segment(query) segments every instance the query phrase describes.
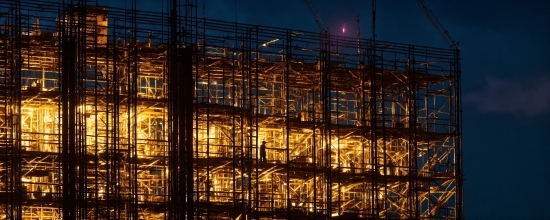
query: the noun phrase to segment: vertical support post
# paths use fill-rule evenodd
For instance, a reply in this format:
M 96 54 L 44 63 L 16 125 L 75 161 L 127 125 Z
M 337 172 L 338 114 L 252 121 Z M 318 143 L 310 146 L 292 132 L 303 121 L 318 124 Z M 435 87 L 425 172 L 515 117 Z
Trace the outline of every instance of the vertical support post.
M 290 93 L 290 60 L 292 56 L 292 43 L 291 34 L 288 30 L 285 43 L 285 55 L 284 53 L 285 61 L 284 81 L 285 105 L 285 114 L 286 118 L 285 123 L 285 143 L 286 147 L 285 151 L 286 167 L 286 195 L 287 201 L 286 208 L 287 206 L 286 214 L 287 218 L 291 218 L 291 212 L 292 204 L 290 192 L 290 152 L 289 148 L 290 144 L 289 142 L 290 132 L 290 119 L 289 115 L 290 105 L 291 104 L 289 100 L 290 96 L 289 91 Z
M 75 96 L 68 101 L 74 103 L 68 105 L 73 105 L 75 113 L 69 116 L 70 128 L 74 134 L 70 141 L 74 141 L 74 157 L 70 159 L 74 161 L 74 167 L 69 168 L 75 171 L 74 177 L 76 190 L 75 194 L 76 201 L 72 205 L 77 207 L 73 214 L 77 219 L 84 218 L 87 214 L 87 204 L 86 200 L 87 182 L 87 169 L 88 165 L 87 160 L 86 133 L 86 92 L 87 86 L 85 82 L 87 71 L 87 58 L 86 56 L 88 44 L 87 37 L 91 24 L 87 21 L 88 11 L 87 0 L 78 0 L 76 6 L 71 6 L 72 13 L 68 16 L 75 17 L 76 22 L 72 26 L 77 33 L 74 33 L 76 46 L 75 45 L 76 53 L 72 56 L 76 56 L 74 72 L 68 77 L 75 77 L 74 81 L 74 88 L 70 94 Z M 74 119 L 74 125 L 70 122 Z M 73 83 L 68 86 L 71 87 Z
M 169 196 L 168 219 L 184 219 L 185 217 L 184 202 L 186 197 L 181 195 L 185 193 L 181 184 L 184 184 L 184 175 L 180 170 L 184 168 L 180 166 L 180 160 L 182 159 L 180 155 L 181 147 L 179 141 L 180 141 L 179 128 L 180 130 L 179 116 L 181 115 L 180 104 L 178 101 L 178 97 L 180 97 L 179 84 L 181 82 L 178 63 L 179 54 L 178 25 L 179 27 L 178 12 L 178 7 L 177 0 L 170 0 L 170 37 L 168 55 L 168 73 L 167 77 L 168 83 L 168 105 L 169 153 L 168 151 L 169 159 Z
M 415 65 L 415 50 L 414 46 L 409 46 L 409 60 L 407 68 L 408 84 L 408 113 L 407 111 L 408 119 L 408 150 L 409 154 L 408 161 L 409 159 L 408 167 L 409 171 L 408 176 L 408 201 L 409 205 L 408 210 L 409 214 L 408 218 L 418 218 L 419 213 L 417 209 L 419 204 L 418 199 L 418 168 L 417 157 L 418 153 L 417 138 L 417 90 L 416 76 L 417 77 Z
M 322 138 L 323 136 L 324 158 L 323 157 L 324 164 L 323 164 L 325 171 L 324 175 L 325 181 L 325 209 L 326 207 L 325 213 L 326 217 L 331 216 L 332 210 L 332 176 L 331 153 L 331 89 L 330 53 L 331 43 L 331 35 L 326 31 L 324 36 L 322 36 L 321 47 L 321 81 L 322 85 L 321 92 L 322 114 L 323 130 Z
M 451 109 L 451 111 L 455 111 L 455 117 L 454 121 L 455 131 L 455 142 L 454 140 L 455 148 L 455 164 L 456 168 L 455 177 L 457 182 L 456 189 L 456 202 L 455 200 L 456 208 L 456 219 L 460 220 L 464 219 L 464 203 L 463 180 L 464 182 L 462 167 L 462 158 L 463 154 L 462 149 L 462 113 L 461 90 L 461 85 L 460 50 L 455 48 L 454 55 L 454 59 L 452 62 L 452 74 L 454 81 L 454 90 L 452 95 L 454 98 L 454 109 Z
M 76 49 L 75 37 L 64 35 L 62 42 L 62 79 L 61 83 L 62 87 L 62 143 L 62 165 L 63 211 L 63 219 L 76 219 L 76 197 L 75 148 L 75 138 L 76 96 L 75 57 Z
M 193 118 L 194 114 L 192 102 L 194 103 L 193 91 L 194 87 L 193 72 L 193 48 L 189 45 L 183 45 L 180 40 L 179 31 L 178 9 L 179 5 L 177 0 L 173 0 L 171 7 L 171 32 L 168 57 L 168 89 L 169 123 L 169 191 L 169 219 L 193 219 L 194 213 L 194 187 L 193 174 L 194 170 L 193 149 Z
M 376 61 L 377 51 L 377 45 L 374 37 L 371 43 L 369 58 L 369 66 L 370 70 L 369 73 L 370 77 L 369 78 L 370 83 L 369 92 L 369 100 L 368 104 L 370 108 L 369 107 L 370 123 L 370 165 L 371 169 L 369 170 L 370 174 L 370 200 L 370 213 L 374 216 L 378 217 L 379 210 L 378 189 L 378 177 L 379 173 L 378 154 L 378 109 L 377 102 L 378 94 L 377 92 L 379 88 L 378 82 Z
M 183 66 L 183 89 L 182 87 L 184 110 L 184 131 L 182 135 L 184 139 L 185 159 L 180 166 L 186 168 L 185 172 L 186 184 L 186 195 L 187 219 L 194 219 L 195 210 L 194 205 L 194 171 L 193 167 L 194 165 L 193 132 L 193 118 L 194 114 L 193 107 L 194 99 L 193 94 L 194 85 L 192 64 L 193 60 L 193 48 L 189 47 L 184 49 Z
M 137 107 L 138 103 L 137 99 L 138 89 L 137 85 L 138 81 L 138 64 L 139 60 L 138 53 L 138 41 L 137 36 L 138 32 L 137 23 L 137 4 L 136 0 L 132 0 L 131 21 L 131 47 L 127 49 L 132 52 L 129 58 L 127 82 L 128 84 L 128 95 L 127 108 L 128 120 L 127 124 L 128 128 L 128 149 L 127 160 L 128 162 L 127 167 L 129 186 L 129 206 L 127 212 L 127 216 L 131 219 L 138 219 L 138 163 L 137 136 Z

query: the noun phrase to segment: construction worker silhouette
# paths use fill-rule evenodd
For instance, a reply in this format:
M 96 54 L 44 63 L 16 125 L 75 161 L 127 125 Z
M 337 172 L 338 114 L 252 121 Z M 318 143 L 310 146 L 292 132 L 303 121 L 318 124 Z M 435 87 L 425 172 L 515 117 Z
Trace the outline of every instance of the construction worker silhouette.
M 260 161 L 267 162 L 266 157 L 266 144 L 265 146 L 266 142 L 264 141 L 262 141 L 262 144 L 260 146 Z

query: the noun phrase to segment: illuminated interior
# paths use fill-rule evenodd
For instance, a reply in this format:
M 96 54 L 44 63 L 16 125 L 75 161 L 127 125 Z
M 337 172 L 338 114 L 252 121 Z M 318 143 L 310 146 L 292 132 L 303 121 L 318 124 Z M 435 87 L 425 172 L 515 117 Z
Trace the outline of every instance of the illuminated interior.
M 74 170 L 74 203 L 77 218 L 106 219 L 155 219 L 170 218 L 170 199 L 175 196 L 170 189 L 171 160 L 173 135 L 171 102 L 192 106 L 192 155 L 193 185 L 194 215 L 213 219 L 269 219 L 282 218 L 309 219 L 333 216 L 355 216 L 361 218 L 434 218 L 455 219 L 460 191 L 460 163 L 459 76 L 460 70 L 458 53 L 452 50 L 327 35 L 327 48 L 319 44 L 319 34 L 290 30 L 203 19 L 194 24 L 201 34 L 193 35 L 191 72 L 173 73 L 169 67 L 168 24 L 150 20 L 154 13 L 144 12 L 135 16 L 123 9 L 92 6 L 73 14 L 59 8 L 71 8 L 60 3 L 40 8 L 25 4 L 0 3 L 5 8 L 20 7 L 20 12 L 34 17 L 17 30 L 4 28 L 9 34 L 0 38 L 1 55 L 0 62 L 2 97 L 0 112 L 1 150 L 0 216 L 45 220 L 63 218 L 66 183 L 64 169 Z M 176 74 L 192 74 L 192 102 L 183 103 L 184 97 L 174 97 L 168 82 Z M 72 44 L 61 37 L 74 32 L 62 31 L 63 27 L 69 30 L 79 30 L 74 45 L 73 63 L 69 61 L 65 45 Z M 63 87 L 63 73 L 68 73 L 66 65 L 74 65 L 74 86 Z M 74 152 L 64 153 L 64 134 L 74 138 Z M 266 162 L 259 162 L 261 141 L 266 141 Z M 3 19 L 9 23 L 17 19 L 15 9 Z M 72 157 L 75 166 L 65 166 Z

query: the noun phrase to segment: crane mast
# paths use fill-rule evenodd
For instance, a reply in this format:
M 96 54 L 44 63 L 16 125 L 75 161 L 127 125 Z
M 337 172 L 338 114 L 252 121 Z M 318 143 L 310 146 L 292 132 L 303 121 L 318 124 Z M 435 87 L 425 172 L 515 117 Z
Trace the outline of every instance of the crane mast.
M 328 30 L 328 26 L 324 20 L 320 19 L 319 20 L 318 12 L 313 6 L 309 0 L 303 0 L 304 3 L 308 9 L 310 13 L 314 19 L 316 23 L 321 31 L 326 31 Z
M 439 21 L 436 16 L 430 8 L 421 0 L 416 0 L 417 3 L 430 22 L 449 47 L 455 50 L 459 50 L 459 45 L 451 36 L 446 28 Z

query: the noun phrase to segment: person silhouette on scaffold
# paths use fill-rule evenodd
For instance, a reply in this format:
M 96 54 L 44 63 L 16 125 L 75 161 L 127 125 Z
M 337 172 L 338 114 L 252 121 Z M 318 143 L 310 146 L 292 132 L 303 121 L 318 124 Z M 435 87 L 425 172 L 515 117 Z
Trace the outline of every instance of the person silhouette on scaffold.
M 260 162 L 267 162 L 266 155 L 266 142 L 264 141 L 262 141 L 262 144 L 260 146 Z

